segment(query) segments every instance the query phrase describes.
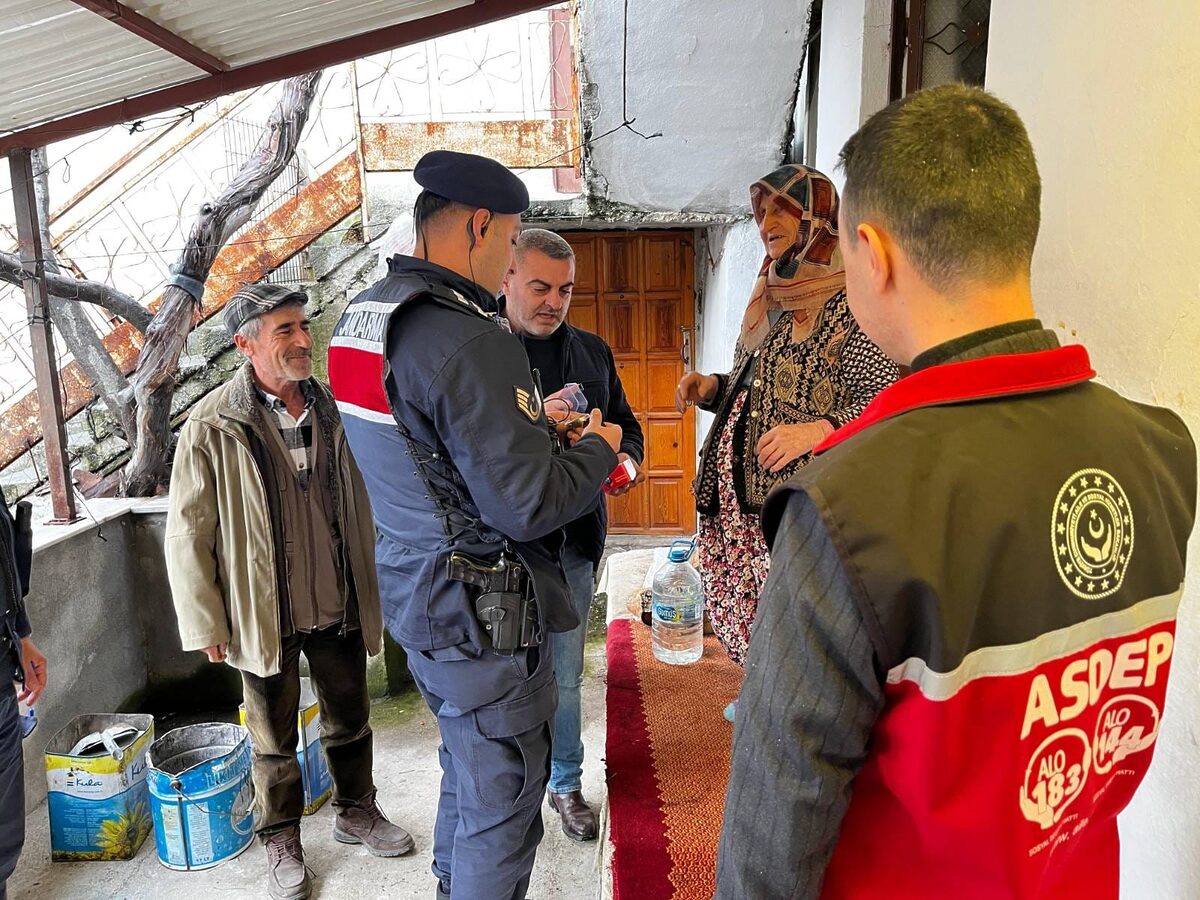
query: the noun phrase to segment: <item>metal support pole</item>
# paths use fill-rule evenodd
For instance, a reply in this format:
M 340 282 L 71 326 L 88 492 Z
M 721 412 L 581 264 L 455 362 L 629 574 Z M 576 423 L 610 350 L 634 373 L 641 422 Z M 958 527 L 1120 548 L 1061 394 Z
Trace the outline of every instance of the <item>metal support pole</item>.
M 53 524 L 64 524 L 77 520 L 67 457 L 62 395 L 52 336 L 48 291 L 45 277 L 44 254 L 38 225 L 31 155 L 29 150 L 14 150 L 9 155 L 10 169 L 23 278 L 37 388 L 39 411 L 53 505 Z

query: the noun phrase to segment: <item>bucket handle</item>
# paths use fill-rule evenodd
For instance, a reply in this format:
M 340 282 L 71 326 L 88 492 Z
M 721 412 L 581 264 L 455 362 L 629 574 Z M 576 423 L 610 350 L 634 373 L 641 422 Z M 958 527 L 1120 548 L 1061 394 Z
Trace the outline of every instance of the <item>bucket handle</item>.
M 213 811 L 200 801 L 190 797 L 182 788 L 181 780 L 177 777 L 173 778 L 169 785 L 175 791 L 179 799 L 193 805 L 206 815 L 230 819 L 232 823 L 241 822 L 252 810 L 256 792 L 253 779 L 247 774 L 250 790 L 247 808 L 240 810 L 233 808 L 228 812 Z
M 237 826 L 252 809 L 255 792 L 253 780 L 247 773 L 247 778 L 250 785 L 250 807 L 239 814 L 232 808 L 229 813 L 215 812 L 199 801 L 192 798 L 182 789 L 181 781 L 177 776 L 172 778 L 170 786 L 177 794 L 176 802 L 180 827 L 180 832 L 184 845 L 184 864 L 187 871 L 192 871 L 191 861 L 192 857 L 190 846 L 190 831 L 184 809 L 184 802 L 190 803 L 206 815 L 230 819 L 230 825 L 236 833 L 245 834 Z M 251 821 L 251 830 L 254 822 Z

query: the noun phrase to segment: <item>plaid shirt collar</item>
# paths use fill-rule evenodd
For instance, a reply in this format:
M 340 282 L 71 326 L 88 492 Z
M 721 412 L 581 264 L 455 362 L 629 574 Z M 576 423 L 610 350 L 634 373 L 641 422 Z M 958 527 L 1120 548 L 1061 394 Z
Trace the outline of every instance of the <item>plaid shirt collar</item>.
M 287 408 L 282 399 L 264 390 L 256 380 L 253 383 L 257 394 L 261 402 L 270 409 L 274 411 L 281 409 L 286 412 Z M 309 411 L 317 398 L 316 391 L 309 378 L 299 383 L 305 402 L 304 410 Z
M 314 442 L 313 419 L 309 414 L 317 398 L 317 393 L 310 380 L 299 382 L 304 398 L 304 410 L 298 418 L 293 418 L 286 405 L 280 398 L 264 390 L 254 381 L 255 391 L 276 425 L 293 465 L 293 469 L 303 489 L 307 489 L 309 479 L 314 463 Z

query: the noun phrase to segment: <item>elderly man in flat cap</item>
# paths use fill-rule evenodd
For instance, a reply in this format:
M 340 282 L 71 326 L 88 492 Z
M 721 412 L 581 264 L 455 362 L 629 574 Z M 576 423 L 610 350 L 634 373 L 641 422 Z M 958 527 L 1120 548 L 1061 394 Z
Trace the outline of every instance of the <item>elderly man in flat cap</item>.
M 308 898 L 311 886 L 302 851 L 299 825 L 304 802 L 296 752 L 300 653 L 307 658 L 321 710 L 321 742 L 333 780 L 334 838 L 342 843 L 361 844 L 375 856 L 393 857 L 413 850 L 411 835 L 388 821 L 376 803 L 365 657 L 381 651 L 381 614 L 374 558 L 375 533 L 367 493 L 346 442 L 339 414 L 329 391 L 311 376 L 311 340 L 304 293 L 276 285 L 260 284 L 243 288 L 226 304 L 224 322 L 247 361 L 232 379 L 196 405 L 180 435 L 172 474 L 166 544 L 168 572 L 184 650 L 202 650 L 212 663 L 226 662 L 241 671 L 253 757 L 257 831 L 267 847 L 269 895 L 277 900 Z
M 559 560 L 562 527 L 595 507 L 604 479 L 616 465 L 622 429 L 604 423 L 596 410 L 574 445 L 557 453 L 536 376 L 520 343 L 499 316 L 496 294 L 510 266 L 528 196 L 524 183 L 498 163 L 479 156 L 438 151 L 423 156 L 413 174 L 424 189 L 415 203 L 416 255 L 391 257 L 387 276 L 348 304 L 330 346 L 331 383 L 372 497 L 379 534 L 377 562 L 387 628 L 407 652 L 410 670 L 439 724 L 443 778 L 433 846 L 437 896 L 466 900 L 522 900 L 543 831 L 541 804 L 549 774 L 551 729 L 557 698 L 548 633 L 570 631 L 579 622 Z

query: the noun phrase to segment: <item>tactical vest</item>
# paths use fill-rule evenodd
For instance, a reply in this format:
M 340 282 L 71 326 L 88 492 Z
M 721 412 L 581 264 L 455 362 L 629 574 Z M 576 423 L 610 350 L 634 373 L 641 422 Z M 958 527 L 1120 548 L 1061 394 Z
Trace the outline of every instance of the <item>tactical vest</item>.
M 481 531 L 487 541 L 502 542 L 503 537 L 482 523 L 466 488 L 443 448 L 412 437 L 411 428 L 394 413 L 385 388 L 388 376 L 386 341 L 393 316 L 402 306 L 419 299 L 488 319 L 488 312 L 447 286 L 415 274 L 391 274 L 373 287 L 357 296 L 348 304 L 332 335 L 329 353 L 330 384 L 345 426 L 348 439 L 370 485 L 373 502 L 388 495 L 388 481 L 373 475 L 394 465 L 397 459 L 407 454 L 417 462 L 420 476 L 430 482 L 430 498 L 440 503 L 447 535 L 462 527 Z M 386 514 L 376 516 L 385 533 L 391 524 Z
M 546 631 L 567 631 L 579 624 L 558 559 L 561 532 L 533 542 L 514 542 L 483 522 L 469 489 L 430 421 L 408 421 L 394 409 L 388 391 L 387 339 L 399 309 L 416 301 L 431 302 L 463 315 L 492 319 L 487 311 L 447 285 L 418 273 L 394 272 L 350 301 L 335 329 L 329 349 L 329 378 L 350 446 L 363 473 L 381 539 L 376 553 L 386 625 L 396 640 L 408 649 L 432 650 L 468 641 L 479 647 L 487 646 L 464 585 L 447 583 L 445 559 L 453 550 L 488 560 L 506 548 L 519 557 L 530 574 Z M 413 478 L 419 479 L 422 490 L 414 490 Z
M 1134 403 L 1095 383 L 1085 348 L 1075 346 L 1037 353 L 998 356 L 919 371 L 879 395 L 858 420 L 827 439 L 817 459 L 768 501 L 763 523 L 772 537 L 790 490 L 807 492 L 825 520 L 851 579 L 886 680 L 884 709 L 876 725 L 823 886 L 825 898 L 910 898 L 1117 897 L 1119 881 L 1117 813 L 1126 806 L 1147 771 L 1161 723 L 1196 495 L 1196 449 L 1182 421 L 1170 411 Z

